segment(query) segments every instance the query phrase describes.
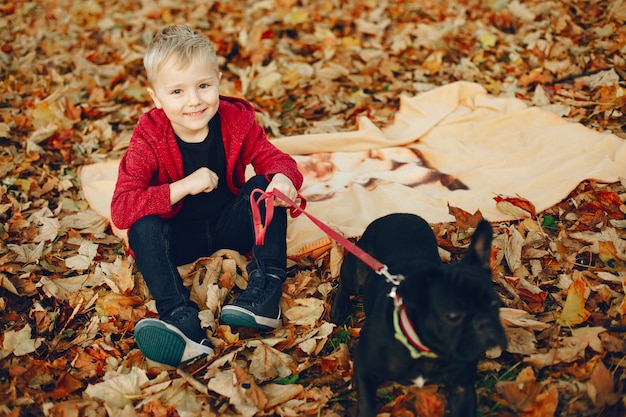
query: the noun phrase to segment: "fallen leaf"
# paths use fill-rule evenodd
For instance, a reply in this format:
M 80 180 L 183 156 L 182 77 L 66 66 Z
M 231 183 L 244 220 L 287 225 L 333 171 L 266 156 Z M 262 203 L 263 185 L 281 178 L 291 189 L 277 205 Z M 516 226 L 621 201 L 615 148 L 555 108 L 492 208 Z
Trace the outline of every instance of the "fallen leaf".
M 19 330 L 8 330 L 3 333 L 2 349 L 0 352 L 0 359 L 3 359 L 9 355 L 12 354 L 16 356 L 20 356 L 27 355 L 34 352 L 42 344 L 43 340 L 42 338 L 37 338 L 33 339 L 31 336 L 32 331 L 31 326 L 27 325 Z
M 107 378 L 102 382 L 94 384 L 89 384 L 85 390 L 85 394 L 89 397 L 96 398 L 105 402 L 108 406 L 122 409 L 127 405 L 131 404 L 134 399 L 139 399 L 143 393 L 141 387 L 150 381 L 144 370 L 137 368 L 132 368 L 129 373 L 117 374 L 110 372 L 109 378 Z
M 235 395 L 231 397 L 231 403 L 240 408 L 253 407 L 260 411 L 265 409 L 269 401 L 263 390 L 259 387 L 253 377 L 243 368 L 238 367 L 234 369 Z
M 133 264 L 129 262 L 127 258 L 117 257 L 113 263 L 102 262 L 98 264 L 94 273 L 98 281 L 101 280 L 108 285 L 111 290 L 120 294 L 127 295 L 132 291 L 135 285 L 135 280 L 133 274 Z M 99 277 L 100 273 L 103 276 Z
M 134 323 L 146 316 L 146 307 L 143 300 L 139 297 L 135 296 L 127 296 L 111 292 L 108 292 L 100 295 L 97 302 L 97 309 L 101 315 L 117 317 Z
M 615 405 L 619 401 L 621 394 L 615 391 L 615 381 L 613 376 L 606 367 L 602 361 L 598 361 L 590 377 L 588 384 L 588 393 L 592 401 L 596 407 L 602 407 Z
M 566 300 L 558 319 L 558 324 L 565 326 L 574 326 L 583 323 L 589 318 L 590 314 L 585 308 L 585 302 L 587 297 L 586 293 L 587 289 L 586 285 L 582 279 L 578 279 L 573 282 L 568 291 Z
M 7 247 L 17 255 L 15 261 L 26 264 L 33 263 L 37 263 L 40 259 L 43 253 L 44 246 L 44 242 L 40 242 L 39 244 L 23 244 L 19 245 L 13 244 L 8 244 Z
M 514 272 L 520 267 L 521 263 L 521 254 L 524 242 L 524 239 L 519 232 L 517 228 L 512 225 L 508 230 L 508 237 L 504 251 L 504 255 L 508 265 L 509 269 Z
M 580 340 L 588 345 L 592 349 L 596 352 L 601 353 L 603 352 L 602 342 L 599 337 L 600 334 L 605 332 L 608 330 L 601 327 L 581 327 L 579 328 L 572 329 L 572 337 Z
M 303 386 L 299 384 L 293 384 L 285 385 L 268 383 L 262 386 L 262 390 L 268 398 L 268 402 L 266 406 L 268 409 L 285 403 L 301 394 L 304 390 Z
M 12 282 L 6 276 L 6 275 L 0 273 L 0 287 L 4 288 L 6 290 L 15 295 L 19 295 L 18 291 Z
M 476 228 L 478 224 L 483 218 L 481 211 L 476 211 L 473 215 L 459 208 L 448 205 L 448 212 L 454 217 L 459 229 L 463 231 Z
M 284 311 L 284 316 L 289 323 L 298 325 L 313 326 L 320 318 L 324 312 L 325 307 L 323 301 L 319 299 L 310 297 L 308 298 L 294 300 L 294 306 L 290 307 Z
M 257 381 L 262 382 L 291 375 L 296 366 L 293 358 L 289 355 L 279 351 L 263 343 L 259 343 L 249 357 L 250 363 L 249 368 L 249 372 L 255 377 Z
M 519 196 L 513 197 L 499 195 L 493 198 L 496 202 L 496 208 L 506 214 L 508 214 L 517 218 L 534 217 L 536 216 L 536 210 L 534 205 L 529 201 Z
M 98 249 L 99 245 L 95 243 L 88 241 L 83 241 L 80 245 L 77 255 L 70 257 L 65 259 L 65 263 L 67 267 L 76 270 L 80 271 L 88 269 L 91 265 L 95 257 L 98 253 Z
M 418 416 L 423 417 L 442 417 L 445 412 L 445 407 L 440 397 L 433 393 L 428 392 L 424 390 L 421 390 L 416 393 L 415 397 L 415 408 Z
M 558 393 L 556 387 L 548 381 L 541 382 L 537 382 L 531 369 L 527 366 L 518 376 L 515 381 L 500 381 L 496 383 L 496 391 L 505 405 L 514 411 L 516 416 L 521 417 L 547 417 L 554 416 L 556 412 L 558 404 Z

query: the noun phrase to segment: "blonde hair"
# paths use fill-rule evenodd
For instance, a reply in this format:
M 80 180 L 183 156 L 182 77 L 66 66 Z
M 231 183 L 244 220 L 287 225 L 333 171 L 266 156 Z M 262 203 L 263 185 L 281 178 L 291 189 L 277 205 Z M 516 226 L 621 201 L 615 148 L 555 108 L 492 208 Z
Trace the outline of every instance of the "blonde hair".
M 157 32 L 147 48 L 143 60 L 144 66 L 148 80 L 150 84 L 156 75 L 171 58 L 176 58 L 179 68 L 184 69 L 188 67 L 196 60 L 200 61 L 213 66 L 218 71 L 218 63 L 215 48 L 208 38 L 185 25 L 171 25 L 164 28 Z

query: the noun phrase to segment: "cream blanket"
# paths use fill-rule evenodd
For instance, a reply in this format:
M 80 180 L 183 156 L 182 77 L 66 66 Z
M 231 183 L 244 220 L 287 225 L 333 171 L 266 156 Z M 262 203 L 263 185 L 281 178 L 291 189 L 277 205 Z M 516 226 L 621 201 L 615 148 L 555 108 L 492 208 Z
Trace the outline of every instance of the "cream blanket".
M 453 220 L 447 205 L 473 213 L 478 210 L 491 222 L 513 220 L 513 216 L 497 209 L 494 197 L 499 195 L 525 198 L 540 212 L 561 201 L 584 179 L 593 179 L 603 182 L 614 182 L 626 176 L 626 142 L 615 135 L 597 132 L 536 107 L 529 107 L 519 99 L 492 97 L 479 84 L 456 82 L 413 97 L 402 96 L 399 109 L 392 124 L 382 130 L 366 118 L 360 118 L 357 131 L 304 135 L 279 138 L 272 141 L 276 146 L 296 159 L 305 177 L 301 194 L 308 200 L 307 211 L 348 237 L 357 237 L 372 220 L 391 212 L 407 212 L 419 214 L 431 223 Z M 109 206 L 116 178 L 118 161 L 114 160 L 82 167 L 81 178 L 85 197 L 92 207 L 105 217 L 110 218 Z M 295 259 L 329 246 L 330 239 L 304 215 L 290 221 L 288 233 L 288 256 Z

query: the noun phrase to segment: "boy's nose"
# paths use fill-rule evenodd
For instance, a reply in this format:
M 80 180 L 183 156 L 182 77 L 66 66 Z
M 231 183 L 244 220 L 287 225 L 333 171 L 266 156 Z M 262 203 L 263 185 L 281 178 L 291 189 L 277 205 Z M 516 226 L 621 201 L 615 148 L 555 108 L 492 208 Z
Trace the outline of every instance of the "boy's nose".
M 189 96 L 189 104 L 197 104 L 201 102 L 200 97 L 197 91 L 193 90 Z

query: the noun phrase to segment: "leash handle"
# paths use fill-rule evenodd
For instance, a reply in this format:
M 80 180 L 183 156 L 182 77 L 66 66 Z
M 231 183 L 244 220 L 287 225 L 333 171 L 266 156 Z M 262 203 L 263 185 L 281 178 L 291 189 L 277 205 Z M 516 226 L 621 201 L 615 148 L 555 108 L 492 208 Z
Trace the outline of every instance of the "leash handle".
M 266 193 L 260 189 L 254 189 L 250 195 L 250 201 L 252 214 L 256 245 L 263 245 L 267 227 L 273 218 L 274 206 L 273 202 L 275 197 L 272 194 Z M 259 207 L 262 201 L 265 201 L 265 223 L 262 221 Z M 256 192 L 260 194 L 257 199 L 255 197 Z
M 290 205 L 289 209 L 289 213 L 292 218 L 296 217 L 300 214 L 296 211 L 304 212 L 304 208 L 306 207 L 306 200 L 299 194 L 300 205 L 297 205 L 283 194 L 276 190 L 269 193 L 257 188 L 252 191 L 250 195 L 250 201 L 254 227 L 256 245 L 263 245 L 266 231 L 273 218 L 274 210 L 274 201 L 279 192 L 283 197 L 278 196 Z M 260 209 L 259 207 L 262 201 L 265 205 L 265 223 L 261 218 Z M 258 197 L 254 196 L 259 193 Z

